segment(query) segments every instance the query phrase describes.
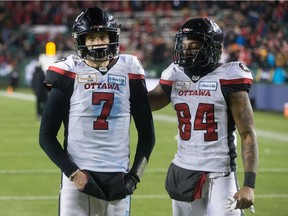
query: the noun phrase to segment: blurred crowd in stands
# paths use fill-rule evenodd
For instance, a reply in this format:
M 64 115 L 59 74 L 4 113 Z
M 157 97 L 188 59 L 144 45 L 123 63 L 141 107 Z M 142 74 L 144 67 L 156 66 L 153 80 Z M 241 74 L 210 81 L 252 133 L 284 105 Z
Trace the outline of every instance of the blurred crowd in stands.
M 12 1 L 0 1 L 0 78 L 8 74 L 32 60 L 38 59 L 39 54 L 45 53 L 45 46 L 48 41 L 55 41 L 58 53 L 74 52 L 74 42 L 69 31 L 77 15 L 86 7 L 100 6 L 112 13 L 121 26 L 120 40 L 122 53 L 130 53 L 138 56 L 147 71 L 147 77 L 159 77 L 162 70 L 172 62 L 171 53 L 173 48 L 175 34 L 178 28 L 188 19 L 192 17 L 208 17 L 215 20 L 224 31 L 225 45 L 221 61 L 225 62 L 238 60 L 244 62 L 253 72 L 256 81 L 269 82 L 279 84 L 288 82 L 288 1 L 175 1 L 142 1 L 134 0 L 130 1 Z M 20 74 L 25 72 L 18 69 Z

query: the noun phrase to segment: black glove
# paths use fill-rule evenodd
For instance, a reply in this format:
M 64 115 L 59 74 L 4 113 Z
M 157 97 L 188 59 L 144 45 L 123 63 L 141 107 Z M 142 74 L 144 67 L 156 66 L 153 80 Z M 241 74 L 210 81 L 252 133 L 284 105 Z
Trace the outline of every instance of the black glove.
M 87 180 L 87 182 L 82 191 L 81 189 L 80 191 L 88 195 L 90 195 L 96 197 L 100 199 L 102 199 L 106 200 L 106 196 L 102 190 L 102 189 L 93 178 L 89 172 L 90 171 L 85 170 L 81 170 L 86 174 Z
M 140 183 L 140 180 L 136 173 L 132 170 L 130 172 L 126 174 L 124 178 L 126 190 L 126 194 L 129 195 L 133 194 L 134 191 L 137 187 L 136 186 L 139 181 Z

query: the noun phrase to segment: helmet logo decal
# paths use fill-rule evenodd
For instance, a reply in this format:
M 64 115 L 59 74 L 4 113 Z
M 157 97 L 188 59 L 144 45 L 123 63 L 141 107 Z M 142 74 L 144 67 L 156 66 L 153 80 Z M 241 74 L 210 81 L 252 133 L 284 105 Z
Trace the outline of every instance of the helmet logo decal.
M 184 28 L 183 27 L 182 32 L 186 33 L 192 31 L 192 29 L 188 28 Z
M 95 30 L 99 31 L 101 27 L 102 28 L 105 28 L 105 26 L 101 25 L 94 25 L 89 28 Z
M 82 12 L 76 17 L 75 22 L 78 22 L 79 18 L 85 13 L 83 12 Z
M 211 25 L 214 31 L 214 32 L 219 33 L 223 32 L 222 31 L 220 28 L 214 21 L 210 20 Z

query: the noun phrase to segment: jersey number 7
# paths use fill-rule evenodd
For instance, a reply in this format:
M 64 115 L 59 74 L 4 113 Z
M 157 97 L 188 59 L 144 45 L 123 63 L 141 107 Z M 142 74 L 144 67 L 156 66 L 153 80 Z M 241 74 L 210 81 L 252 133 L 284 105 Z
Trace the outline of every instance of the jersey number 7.
M 96 130 L 108 130 L 108 125 L 107 118 L 110 114 L 114 101 L 114 93 L 113 93 L 94 92 L 93 91 L 92 98 L 92 104 L 95 105 L 101 105 L 101 104 L 104 100 L 104 103 L 100 114 L 97 118 L 97 120 L 93 122 L 93 129 Z
M 216 132 L 217 126 L 217 122 L 215 121 L 214 110 L 214 106 L 215 105 L 211 104 L 200 103 L 197 109 L 193 127 L 195 131 L 196 130 L 205 130 L 204 137 L 204 141 L 214 141 L 218 139 L 218 133 Z M 189 106 L 185 103 L 175 104 L 175 109 L 177 113 L 179 125 L 178 124 L 179 134 L 181 138 L 181 139 L 186 141 L 190 139 L 191 138 L 191 134 L 192 126 L 191 121 L 192 115 L 191 117 Z

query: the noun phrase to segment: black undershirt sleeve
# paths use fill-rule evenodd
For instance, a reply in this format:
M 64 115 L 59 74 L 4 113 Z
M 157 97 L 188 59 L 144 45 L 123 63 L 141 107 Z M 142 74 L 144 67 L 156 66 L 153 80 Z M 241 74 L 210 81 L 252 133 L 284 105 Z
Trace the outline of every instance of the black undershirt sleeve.
M 249 94 L 249 91 L 251 87 L 251 85 L 249 84 L 239 84 L 235 85 L 231 84 L 232 85 L 222 85 L 221 88 L 222 93 L 228 105 L 228 95 L 235 92 L 242 91 L 247 91 Z
M 165 93 L 166 95 L 170 96 L 171 95 L 172 87 L 168 85 L 162 84 L 160 84 L 162 89 Z
M 67 121 L 69 110 L 69 97 L 59 90 L 55 88 L 52 88 L 49 95 L 41 120 L 41 124 L 39 132 L 39 142 L 41 147 L 48 156 L 61 170 L 68 178 L 78 168 L 76 164 L 70 160 L 66 153 L 65 148 L 66 144 L 66 138 L 64 141 L 64 149 L 57 139 L 57 134 L 63 121 L 65 128 L 67 128 Z M 65 136 L 67 131 L 65 130 Z
M 131 95 L 130 99 L 131 105 L 131 113 L 133 117 L 138 134 L 138 140 L 135 158 L 134 157 L 134 162 L 132 168 L 137 167 L 142 160 L 144 156 L 148 161 L 155 144 L 155 137 L 153 119 L 148 100 L 147 95 L 147 91 L 146 87 L 145 80 L 130 80 L 130 89 Z

